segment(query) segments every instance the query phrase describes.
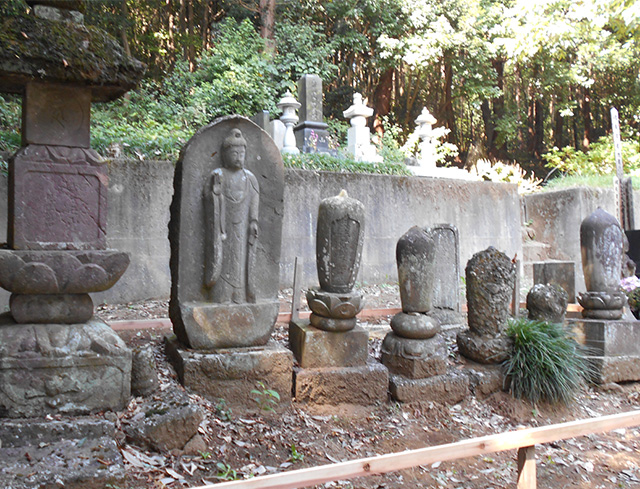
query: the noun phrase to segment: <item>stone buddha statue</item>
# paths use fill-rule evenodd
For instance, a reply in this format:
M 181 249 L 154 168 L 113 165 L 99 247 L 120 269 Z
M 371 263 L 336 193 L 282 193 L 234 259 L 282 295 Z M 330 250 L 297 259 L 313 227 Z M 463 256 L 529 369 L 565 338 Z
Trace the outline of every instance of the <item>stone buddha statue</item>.
M 253 173 L 244 167 L 247 144 L 239 128 L 233 128 L 223 142 L 220 149 L 222 167 L 214 169 L 206 184 L 204 194 L 206 209 L 206 241 L 204 285 L 210 289 L 210 298 L 214 303 L 255 303 L 256 299 L 252 279 L 258 234 L 259 200 L 260 192 L 257 180 Z

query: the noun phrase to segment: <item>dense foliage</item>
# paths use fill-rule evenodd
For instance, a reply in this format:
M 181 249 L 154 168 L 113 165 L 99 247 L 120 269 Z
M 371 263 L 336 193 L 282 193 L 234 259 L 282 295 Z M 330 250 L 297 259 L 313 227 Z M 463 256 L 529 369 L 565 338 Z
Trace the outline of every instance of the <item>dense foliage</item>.
M 563 172 L 602 172 L 600 162 L 607 158 L 606 138 L 611 128 L 609 107 L 617 106 L 628 143 L 628 162 L 636 155 L 640 117 L 640 4 L 631 0 L 547 0 L 537 3 L 526 0 L 282 0 L 169 0 L 157 3 L 140 0 L 110 0 L 85 3 L 86 22 L 107 28 L 131 54 L 148 64 L 148 80 L 129 100 L 94 109 L 94 138 L 96 147 L 103 148 L 119 138 L 126 152 L 172 157 L 180 143 L 198 127 L 218 115 L 234 112 L 249 116 L 264 108 L 275 116 L 277 99 L 304 73 L 316 72 L 324 79 L 326 118 L 339 122 L 355 91 L 361 92 L 375 110 L 372 126 L 382 138 L 385 126 L 397 128 L 393 141 L 382 139 L 388 156 L 405 144 L 424 105 L 448 131 L 447 141 L 459 149 L 449 153 L 448 160 L 471 164 L 479 158 L 517 160 L 524 169 L 537 168 L 544 177 L 542 156 L 549 152 L 546 161 Z M 15 15 L 27 10 L 24 0 L 6 0 L 0 8 L 1 15 Z M 2 131 L 18 130 L 9 120 L 1 119 Z M 584 152 L 592 148 L 591 156 L 585 158 Z
M 509 359 L 504 362 L 505 374 L 510 382 L 510 390 L 516 398 L 524 398 L 534 403 L 542 401 L 568 403 L 573 400 L 576 393 L 589 379 L 591 369 L 580 348 L 562 324 L 558 324 L 523 319 L 510 321 L 507 333 L 513 340 L 513 348 Z

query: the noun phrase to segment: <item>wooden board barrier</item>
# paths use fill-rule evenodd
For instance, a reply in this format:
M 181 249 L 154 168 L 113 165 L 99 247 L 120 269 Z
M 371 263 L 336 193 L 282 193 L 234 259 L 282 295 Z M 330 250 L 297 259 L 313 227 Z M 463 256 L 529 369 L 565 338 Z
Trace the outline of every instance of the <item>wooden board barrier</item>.
M 386 473 L 414 467 L 475 456 L 524 447 L 533 447 L 537 444 L 546 443 L 601 432 L 640 425 L 640 410 L 630 412 L 540 427 L 507 432 L 436 446 L 344 462 L 314 467 L 242 480 L 202 486 L 193 489 L 291 489 L 311 486 L 337 480 L 344 480 L 356 477 Z M 523 466 L 531 470 L 527 460 L 534 451 L 525 450 L 521 454 Z M 523 485 L 518 487 L 536 487 Z

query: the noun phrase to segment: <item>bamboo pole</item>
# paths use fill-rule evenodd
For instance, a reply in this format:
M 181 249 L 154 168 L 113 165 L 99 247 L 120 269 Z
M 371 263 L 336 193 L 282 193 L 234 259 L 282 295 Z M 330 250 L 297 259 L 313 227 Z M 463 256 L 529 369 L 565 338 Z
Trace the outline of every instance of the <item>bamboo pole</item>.
M 540 444 L 616 429 L 640 425 L 640 410 L 624 413 L 535 428 L 524 429 L 486 436 L 443 445 L 366 458 L 269 475 L 245 480 L 226 482 L 198 487 L 193 489 L 292 489 L 311 486 L 336 480 L 344 480 L 356 477 L 380 474 L 438 462 L 454 460 Z

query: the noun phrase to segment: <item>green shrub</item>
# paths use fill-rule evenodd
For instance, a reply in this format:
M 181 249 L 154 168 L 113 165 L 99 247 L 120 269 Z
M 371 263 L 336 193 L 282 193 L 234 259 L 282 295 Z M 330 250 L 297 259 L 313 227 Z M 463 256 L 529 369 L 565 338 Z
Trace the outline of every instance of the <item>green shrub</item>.
M 404 164 L 390 163 L 384 162 L 380 163 L 370 162 L 357 162 L 351 159 L 344 157 L 337 157 L 322 153 L 303 153 L 295 155 L 286 154 L 282 156 L 285 167 L 310 170 L 342 172 L 382 174 L 391 175 L 411 175 L 411 173 Z
M 579 151 L 569 146 L 559 149 L 555 147 L 543 156 L 547 168 L 556 169 L 567 175 L 604 175 L 615 174 L 615 160 L 612 136 L 603 136 L 591 145 L 588 152 Z M 629 173 L 640 169 L 640 144 L 629 135 L 622 134 L 622 157 L 625 173 Z
M 525 319 L 511 320 L 506 333 L 514 340 L 510 358 L 503 363 L 506 378 L 510 381 L 510 390 L 515 398 L 523 398 L 535 403 L 541 401 L 569 403 L 574 399 L 577 392 L 590 377 L 591 369 L 583 351 L 563 325 Z

